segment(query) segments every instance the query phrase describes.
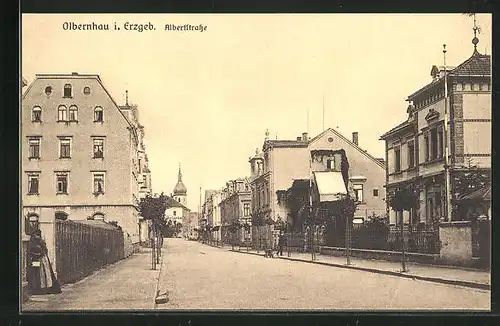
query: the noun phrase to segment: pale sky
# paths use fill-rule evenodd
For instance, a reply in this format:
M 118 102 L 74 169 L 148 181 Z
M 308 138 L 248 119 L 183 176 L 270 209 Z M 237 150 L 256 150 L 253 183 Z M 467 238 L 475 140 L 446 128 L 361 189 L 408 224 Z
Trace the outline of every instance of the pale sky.
M 22 75 L 31 83 L 37 73 L 72 73 L 99 74 L 105 86 L 119 104 L 125 103 L 125 89 L 129 90 L 129 102 L 139 105 L 141 123 L 145 126 L 147 151 L 152 172 L 153 191 L 171 193 L 177 181 L 178 162 L 182 164 L 183 178 L 188 190 L 188 207 L 197 212 L 199 203 L 199 189 L 219 189 L 228 180 L 249 175 L 249 159 L 263 143 L 265 130 L 269 129 L 271 139 L 294 139 L 307 129 L 307 110 L 310 118 L 309 134 L 312 138 L 322 131 L 323 93 L 325 110 L 325 128 L 336 128 L 349 139 L 353 131 L 359 131 L 359 145 L 376 157 L 385 157 L 384 144 L 378 137 L 406 118 L 407 96 L 431 81 L 430 72 L 432 65 L 443 65 L 442 44 L 447 43 L 447 65 L 456 66 L 472 55 L 473 19 L 460 14 L 390 15 L 353 14 L 221 15 L 22 15 Z M 476 19 L 481 31 L 478 51 L 491 54 L 491 14 L 479 14 Z M 111 29 L 116 21 L 121 31 L 69 31 L 62 28 L 63 22 L 86 23 L 108 23 Z M 205 32 L 164 31 L 165 24 L 207 25 Z M 124 30 L 123 24 L 128 21 L 134 23 L 153 23 L 157 30 L 140 32 Z

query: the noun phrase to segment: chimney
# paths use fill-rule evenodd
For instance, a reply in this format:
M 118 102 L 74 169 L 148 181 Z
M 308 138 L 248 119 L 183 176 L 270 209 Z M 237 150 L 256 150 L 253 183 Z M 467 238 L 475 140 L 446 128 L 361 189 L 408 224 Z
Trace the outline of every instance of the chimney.
M 301 141 L 302 139 L 301 135 L 300 137 L 299 135 L 297 138 L 297 141 Z
M 302 140 L 304 141 L 308 141 L 308 134 L 309 133 L 305 132 L 303 133 L 302 134 Z
M 358 145 L 358 132 L 353 132 L 352 135 L 352 142 L 356 145 Z
M 72 72 L 73 77 L 74 76 L 78 76 L 78 73 L 76 72 Z

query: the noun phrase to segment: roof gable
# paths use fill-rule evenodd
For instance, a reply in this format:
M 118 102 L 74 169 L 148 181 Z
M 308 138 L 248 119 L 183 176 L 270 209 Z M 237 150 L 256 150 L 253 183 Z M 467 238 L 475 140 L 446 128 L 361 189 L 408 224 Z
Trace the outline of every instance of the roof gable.
M 374 163 L 381 167 L 385 169 L 385 163 L 383 163 L 364 150 L 337 131 L 332 128 L 329 128 L 324 131 L 309 141 L 309 146 L 316 142 L 320 139 L 324 137 L 329 133 L 331 133 L 349 145 L 354 148 L 359 152 L 371 159 Z

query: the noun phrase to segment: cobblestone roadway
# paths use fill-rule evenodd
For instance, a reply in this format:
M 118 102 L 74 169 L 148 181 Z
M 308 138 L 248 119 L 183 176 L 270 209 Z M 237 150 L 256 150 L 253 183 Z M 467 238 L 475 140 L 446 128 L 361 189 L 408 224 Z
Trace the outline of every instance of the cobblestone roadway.
M 325 309 L 329 310 L 342 309 L 357 309 L 361 310 L 376 309 L 473 309 L 490 310 L 490 292 L 486 291 L 365 272 L 277 259 L 266 259 L 261 256 L 241 254 L 181 239 L 166 239 L 163 271 L 161 276 L 160 290 L 169 292 L 169 303 L 160 305 L 156 309 Z

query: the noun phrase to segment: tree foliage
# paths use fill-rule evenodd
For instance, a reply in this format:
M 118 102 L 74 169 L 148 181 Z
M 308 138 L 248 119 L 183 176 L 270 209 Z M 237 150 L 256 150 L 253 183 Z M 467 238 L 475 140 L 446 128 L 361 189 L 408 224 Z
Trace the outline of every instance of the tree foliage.
M 167 197 L 162 193 L 158 196 L 148 195 L 140 200 L 138 204 L 139 208 L 140 214 L 145 220 L 152 220 L 154 224 L 159 224 L 163 220 L 165 215 L 165 211 L 167 208 Z
M 404 186 L 400 186 L 393 191 L 387 194 L 387 202 L 389 206 L 394 211 L 410 211 L 418 206 L 420 200 L 419 196 L 419 189 L 412 184 L 409 184 Z

